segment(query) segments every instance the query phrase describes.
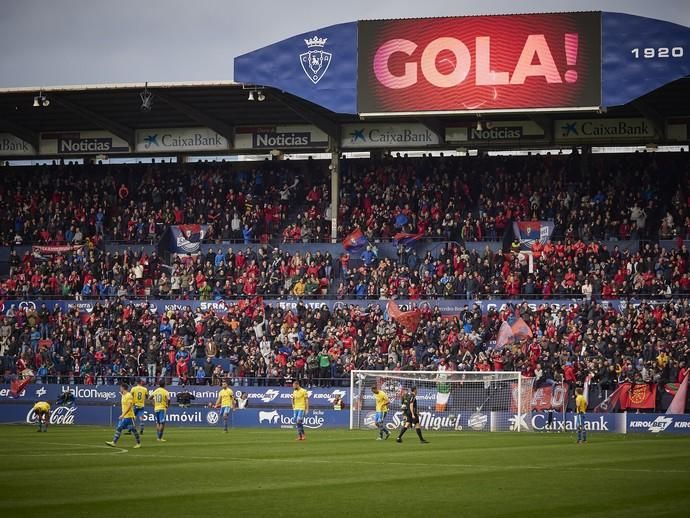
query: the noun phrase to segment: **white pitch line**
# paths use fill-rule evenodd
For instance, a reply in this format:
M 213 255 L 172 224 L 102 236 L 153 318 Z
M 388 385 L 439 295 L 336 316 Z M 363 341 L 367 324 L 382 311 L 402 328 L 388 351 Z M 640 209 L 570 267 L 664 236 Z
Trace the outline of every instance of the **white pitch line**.
M 482 464 L 447 464 L 425 463 L 386 462 L 358 461 L 331 459 L 327 460 L 302 458 L 257 458 L 210 456 L 176 456 L 149 454 L 137 454 L 137 456 L 164 459 L 173 459 L 182 461 L 186 459 L 195 460 L 206 460 L 240 462 L 304 463 L 315 464 L 343 464 L 372 465 L 382 467 L 388 465 L 410 467 L 456 468 L 472 470 L 495 471 L 503 471 L 524 469 L 537 470 L 553 470 L 555 466 L 526 465 L 514 466 L 494 466 Z M 662 469 L 663 470 L 632 468 L 581 467 L 574 466 L 556 466 L 557 469 L 576 472 L 583 471 L 639 472 L 650 473 L 690 473 L 690 470 Z
M 127 453 L 130 450 L 120 447 L 114 447 L 90 444 L 76 443 L 68 443 L 44 442 L 43 444 L 73 447 L 95 448 L 111 450 L 107 452 L 77 452 L 37 453 L 29 454 L 21 453 L 13 454 L 13 456 L 24 457 L 57 457 L 80 456 L 85 456 L 108 455 Z M 118 451 L 112 451 L 114 450 L 120 450 Z

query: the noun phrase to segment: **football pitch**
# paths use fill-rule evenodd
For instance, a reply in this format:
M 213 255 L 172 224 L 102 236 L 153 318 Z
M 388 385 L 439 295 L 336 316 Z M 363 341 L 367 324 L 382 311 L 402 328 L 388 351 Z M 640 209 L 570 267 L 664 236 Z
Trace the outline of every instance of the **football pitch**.
M 31 425 L 0 425 L 2 450 L 0 474 L 0 516 L 82 516 L 130 518 L 153 516 L 397 516 L 434 518 L 448 516 L 683 516 L 690 508 L 690 437 L 591 434 L 587 445 L 577 445 L 572 433 L 425 433 L 431 444 L 420 444 L 413 432 L 408 432 L 403 443 L 375 440 L 376 432 L 309 430 L 306 442 L 295 442 L 292 430 L 235 429 L 226 434 L 216 429 L 168 428 L 166 444 L 156 442 L 153 427 L 147 428 L 141 449 L 135 450 L 133 437 L 123 434 L 116 450 L 103 444 L 112 438 L 112 428 L 55 425 L 46 433 L 37 433 Z

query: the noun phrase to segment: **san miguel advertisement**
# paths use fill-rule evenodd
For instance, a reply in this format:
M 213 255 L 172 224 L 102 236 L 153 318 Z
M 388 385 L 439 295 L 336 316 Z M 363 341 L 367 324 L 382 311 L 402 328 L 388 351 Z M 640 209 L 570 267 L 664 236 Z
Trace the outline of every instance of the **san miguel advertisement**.
M 358 110 L 360 114 L 454 111 L 476 111 L 597 107 L 601 100 L 601 13 L 558 13 L 547 14 L 364 21 L 359 23 Z

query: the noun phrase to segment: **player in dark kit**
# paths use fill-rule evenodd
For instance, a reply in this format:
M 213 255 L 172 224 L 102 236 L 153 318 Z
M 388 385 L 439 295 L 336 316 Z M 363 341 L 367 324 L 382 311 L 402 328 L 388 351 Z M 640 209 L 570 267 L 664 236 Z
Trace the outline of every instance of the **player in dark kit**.
M 417 402 L 416 395 L 417 391 L 417 387 L 412 387 L 408 394 L 403 395 L 401 408 L 404 416 L 404 422 L 397 438 L 395 442 L 402 443 L 402 436 L 404 435 L 408 428 L 414 426 L 421 443 L 429 443 L 424 438 L 421 430 Z

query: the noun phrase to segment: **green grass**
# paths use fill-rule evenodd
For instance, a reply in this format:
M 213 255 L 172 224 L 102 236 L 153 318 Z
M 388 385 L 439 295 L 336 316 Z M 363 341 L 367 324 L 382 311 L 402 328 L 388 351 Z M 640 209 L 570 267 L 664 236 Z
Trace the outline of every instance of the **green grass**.
M 227 434 L 211 429 L 169 428 L 166 443 L 156 443 L 152 427 L 147 429 L 141 450 L 133 450 L 133 437 L 123 435 L 116 451 L 103 444 L 112 437 L 112 429 L 80 426 L 53 427 L 41 435 L 31 426 L 0 425 L 0 517 L 39 516 L 84 516 L 130 518 L 166 516 L 399 516 L 403 517 L 484 516 L 684 516 L 690 507 L 690 437 L 591 434 L 588 445 L 576 445 L 572 434 L 492 433 L 426 433 L 431 444 L 421 445 L 413 433 L 408 433 L 403 444 L 375 441 L 375 433 L 359 431 L 310 431 L 306 442 L 295 442 L 291 430 L 233 430 Z

